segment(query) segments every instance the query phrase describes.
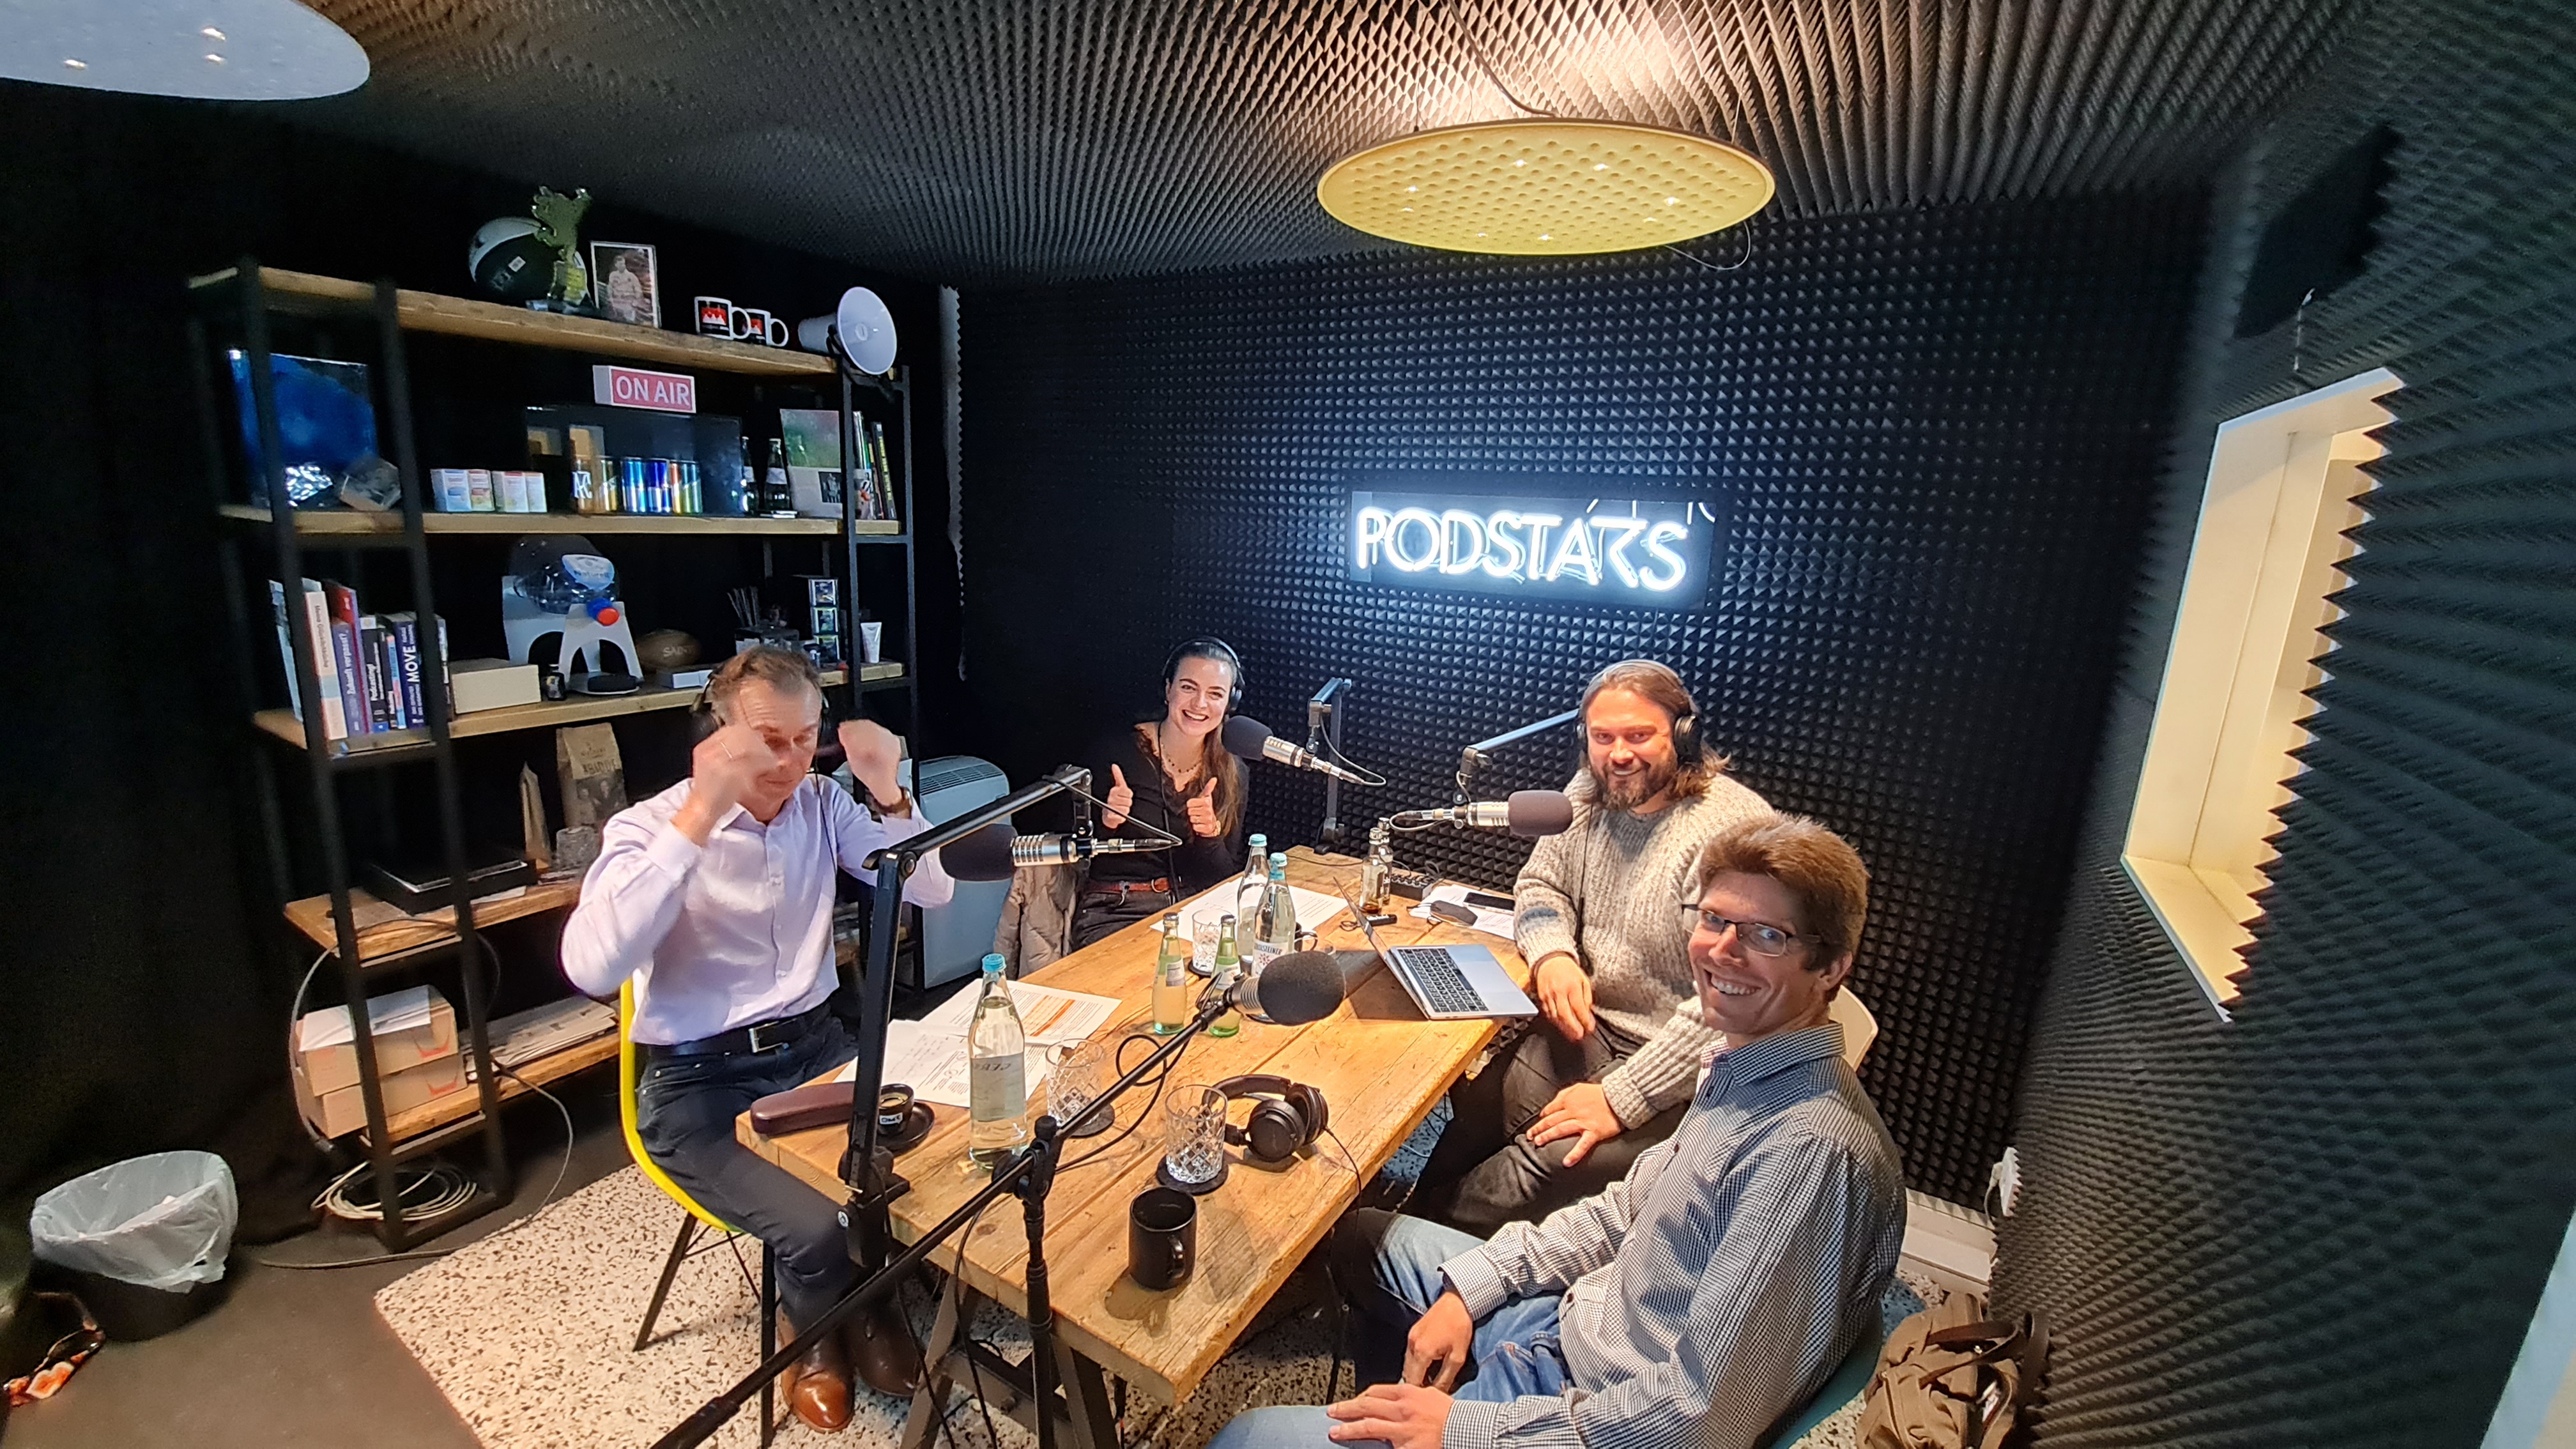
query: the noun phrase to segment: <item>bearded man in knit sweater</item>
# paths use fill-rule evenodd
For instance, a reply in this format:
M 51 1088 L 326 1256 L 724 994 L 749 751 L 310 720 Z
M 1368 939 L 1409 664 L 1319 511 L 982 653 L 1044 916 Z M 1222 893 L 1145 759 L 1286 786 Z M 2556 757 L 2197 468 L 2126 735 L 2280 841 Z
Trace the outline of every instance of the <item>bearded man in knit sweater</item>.
M 1697 704 L 1674 670 L 1655 661 L 1629 660 L 1601 670 L 1582 695 L 1587 764 L 1567 788 L 1577 807 L 1569 830 L 1540 840 L 1516 882 L 1516 934 L 1543 1017 L 1450 1095 L 1451 1115 L 1408 1210 L 1482 1237 L 1513 1221 L 1535 1221 L 1620 1179 L 1639 1155 L 1672 1135 L 1689 1106 L 1701 1064 L 1721 1042 L 1700 1011 L 1676 903 L 1687 896 L 1699 852 L 1721 829 L 1769 813 L 1762 798 L 1724 773 L 1726 762 L 1697 739 Z

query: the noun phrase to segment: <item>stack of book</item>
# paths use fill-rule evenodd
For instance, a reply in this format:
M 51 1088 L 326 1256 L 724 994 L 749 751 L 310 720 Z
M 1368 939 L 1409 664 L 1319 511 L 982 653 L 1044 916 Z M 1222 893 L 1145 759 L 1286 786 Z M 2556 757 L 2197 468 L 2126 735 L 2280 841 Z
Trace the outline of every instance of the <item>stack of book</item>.
M 434 703 L 452 713 L 442 679 L 438 688 L 424 688 L 418 620 L 412 612 L 365 614 L 353 590 L 332 580 L 301 579 L 302 616 L 315 661 L 326 737 L 332 741 L 427 727 L 427 708 Z M 289 602 L 283 585 L 270 581 L 276 629 L 291 705 L 299 722 L 305 718 L 294 660 Z M 439 654 L 447 658 L 445 620 L 436 619 Z

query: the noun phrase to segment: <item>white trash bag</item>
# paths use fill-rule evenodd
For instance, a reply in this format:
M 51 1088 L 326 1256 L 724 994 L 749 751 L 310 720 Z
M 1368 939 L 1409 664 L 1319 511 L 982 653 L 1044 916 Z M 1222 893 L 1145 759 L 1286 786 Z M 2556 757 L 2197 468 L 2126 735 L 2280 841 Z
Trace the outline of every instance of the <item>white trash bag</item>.
M 34 1255 L 51 1263 L 173 1293 L 221 1279 L 238 1215 L 237 1191 L 227 1164 L 217 1155 L 201 1151 L 172 1151 L 122 1161 L 65 1182 L 38 1197 L 29 1220 Z

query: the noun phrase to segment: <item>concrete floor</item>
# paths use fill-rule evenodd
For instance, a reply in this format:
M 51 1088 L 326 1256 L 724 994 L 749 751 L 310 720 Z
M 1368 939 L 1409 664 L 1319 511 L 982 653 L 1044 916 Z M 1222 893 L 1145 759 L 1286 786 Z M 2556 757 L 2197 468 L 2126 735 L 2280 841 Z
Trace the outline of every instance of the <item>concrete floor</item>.
M 6 1420 L 6 1449 L 295 1449 L 299 1446 L 366 1446 L 370 1449 L 478 1449 L 478 1441 L 373 1308 L 372 1295 L 423 1260 L 328 1271 L 292 1271 L 264 1265 L 257 1259 L 315 1262 L 373 1256 L 380 1251 L 372 1237 L 337 1228 L 233 1254 L 231 1298 L 205 1317 L 163 1337 L 139 1343 L 112 1343 L 83 1367 L 54 1399 L 13 1411 Z M 565 1159 L 561 1120 L 541 1099 L 523 1099 L 507 1109 L 506 1127 L 518 1169 L 515 1200 L 427 1246 L 461 1248 L 536 1209 Z M 558 1195 L 567 1195 L 626 1164 L 615 1111 L 615 1073 L 604 1070 L 584 1074 L 563 1097 L 574 1116 L 576 1140 Z

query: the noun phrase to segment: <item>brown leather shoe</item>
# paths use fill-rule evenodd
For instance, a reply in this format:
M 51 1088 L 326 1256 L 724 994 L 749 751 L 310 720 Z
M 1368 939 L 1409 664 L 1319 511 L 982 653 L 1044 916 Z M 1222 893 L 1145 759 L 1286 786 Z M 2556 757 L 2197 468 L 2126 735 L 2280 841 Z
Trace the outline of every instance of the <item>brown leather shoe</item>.
M 792 1412 L 801 1422 L 818 1431 L 830 1432 L 841 1429 L 849 1422 L 852 1390 L 841 1334 L 827 1334 L 781 1376 L 781 1390 Z
M 921 1352 L 897 1306 L 882 1302 L 845 1323 L 844 1333 L 848 1356 L 860 1380 L 879 1393 L 901 1398 L 911 1397 L 922 1378 Z

